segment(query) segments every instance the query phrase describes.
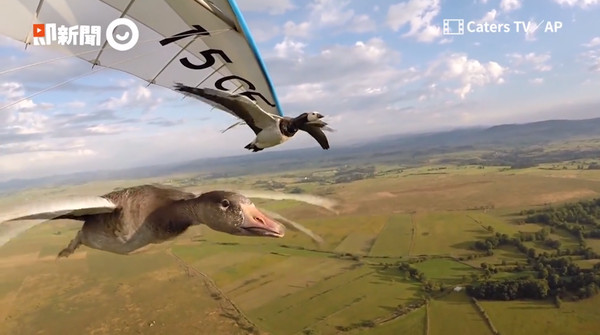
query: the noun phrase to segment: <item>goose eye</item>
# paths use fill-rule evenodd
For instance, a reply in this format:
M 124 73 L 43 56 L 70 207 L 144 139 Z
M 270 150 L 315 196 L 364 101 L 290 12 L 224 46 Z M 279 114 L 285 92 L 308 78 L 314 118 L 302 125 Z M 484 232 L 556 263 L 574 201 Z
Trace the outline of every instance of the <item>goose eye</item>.
M 230 205 L 230 204 L 229 200 L 225 199 L 224 198 L 221 202 L 221 206 L 224 208 L 228 208 Z

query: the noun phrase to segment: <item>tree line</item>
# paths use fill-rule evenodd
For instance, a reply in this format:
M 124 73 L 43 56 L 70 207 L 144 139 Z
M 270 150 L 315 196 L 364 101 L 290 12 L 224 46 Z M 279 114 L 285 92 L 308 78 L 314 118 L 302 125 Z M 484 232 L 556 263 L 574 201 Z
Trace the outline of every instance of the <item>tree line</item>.
M 520 212 L 522 215 L 526 215 L 525 222 L 534 223 L 538 223 L 566 230 L 572 235 L 580 241 L 582 241 L 586 238 L 600 238 L 600 198 L 596 199 L 567 204 L 560 207 L 550 207 L 539 210 L 529 210 Z
M 541 256 L 534 260 L 530 259 L 532 268 L 537 271 L 537 278 L 530 275 L 524 278 L 497 280 L 486 280 L 468 285 L 466 289 L 468 294 L 478 299 L 501 300 L 530 299 L 544 299 L 551 296 L 555 298 L 555 303 L 560 304 L 560 299 L 568 296 L 578 300 L 590 297 L 598 293 L 600 286 L 600 266 L 596 265 L 591 269 L 582 269 L 569 258 L 548 258 Z
M 525 277 L 500 280 L 492 280 L 489 275 L 485 276 L 485 280 L 472 283 L 466 287 L 467 293 L 473 297 L 480 299 L 503 300 L 526 299 L 545 299 L 549 297 L 553 297 L 555 304 L 560 307 L 561 299 L 568 297 L 575 299 L 582 299 L 590 297 L 600 292 L 600 262 L 589 269 L 583 269 L 573 262 L 570 256 L 575 255 L 585 259 L 596 259 L 600 256 L 590 248 L 585 246 L 585 238 L 600 238 L 600 199 L 595 199 L 565 205 L 560 207 L 523 211 L 521 215 L 527 215 L 525 222 L 540 223 L 551 227 L 532 233 L 520 233 L 515 237 L 510 237 L 506 234 L 498 233 L 481 241 L 477 241 L 473 244 L 474 249 L 484 251 L 488 254 L 493 254 L 493 250 L 498 247 L 510 245 L 515 247 L 527 257 L 527 269 L 536 273 Z M 555 229 L 563 229 L 571 233 L 581 243 L 576 248 L 563 250 L 559 241 L 551 239 L 549 235 Z M 523 242 L 538 241 L 555 250 L 555 252 L 538 252 L 533 248 L 528 248 Z M 487 272 L 494 268 L 482 264 L 482 268 Z M 526 269 L 519 266 L 515 269 L 520 271 Z

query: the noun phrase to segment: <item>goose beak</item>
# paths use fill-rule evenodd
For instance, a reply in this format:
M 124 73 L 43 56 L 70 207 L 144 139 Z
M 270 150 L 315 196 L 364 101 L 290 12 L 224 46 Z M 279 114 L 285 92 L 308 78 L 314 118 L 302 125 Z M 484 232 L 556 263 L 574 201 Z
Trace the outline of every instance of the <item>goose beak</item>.
M 275 237 L 279 238 L 285 236 L 285 227 L 280 223 L 272 219 L 260 211 L 252 204 L 242 204 L 241 207 L 244 219 L 241 227 L 247 235 Z

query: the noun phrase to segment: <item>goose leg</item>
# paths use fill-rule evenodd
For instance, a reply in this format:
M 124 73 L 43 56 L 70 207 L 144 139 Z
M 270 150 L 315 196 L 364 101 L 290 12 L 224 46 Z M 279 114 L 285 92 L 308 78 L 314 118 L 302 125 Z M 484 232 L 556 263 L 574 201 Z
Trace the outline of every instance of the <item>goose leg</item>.
M 263 149 L 256 146 L 254 142 L 252 142 L 245 146 L 245 149 L 252 150 L 253 152 L 257 152 L 263 150 Z
M 70 241 L 69 245 L 61 251 L 58 253 L 57 258 L 65 257 L 65 258 L 72 254 L 82 243 L 82 231 L 79 231 L 74 239 Z

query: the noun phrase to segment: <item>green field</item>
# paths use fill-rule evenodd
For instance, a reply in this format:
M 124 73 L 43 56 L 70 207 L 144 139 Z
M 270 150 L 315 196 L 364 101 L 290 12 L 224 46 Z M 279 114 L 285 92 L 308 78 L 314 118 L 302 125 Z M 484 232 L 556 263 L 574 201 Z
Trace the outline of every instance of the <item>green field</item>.
M 430 327 L 430 334 L 492 334 L 484 320 L 468 297 L 463 292 L 457 293 L 454 292 L 441 299 L 432 301 L 429 307 Z
M 599 297 L 594 297 L 583 301 L 563 303 L 559 310 L 550 302 L 521 301 L 503 302 L 480 302 L 480 303 L 493 321 L 495 326 L 500 333 L 508 333 L 518 335 L 541 334 L 597 334 L 600 322 L 597 312 L 598 305 L 600 301 Z
M 245 334 L 255 332 L 274 334 L 427 334 L 492 334 L 488 325 L 464 292 L 453 292 L 453 288 L 483 274 L 480 266 L 483 262 L 500 268 L 526 262 L 527 258 L 514 247 L 506 246 L 495 249 L 493 255 L 487 256 L 472 248 L 474 242 L 492 236 L 496 232 L 513 236 L 521 232 L 538 232 L 543 226 L 519 223 L 519 210 L 595 197 L 600 193 L 600 171 L 526 169 L 509 171 L 502 167 L 450 166 L 429 166 L 382 173 L 376 178 L 338 184 L 299 183 L 287 171 L 285 176 L 253 176 L 195 182 L 192 186 L 205 190 L 214 188 L 251 189 L 257 181 L 273 179 L 315 194 L 325 194 L 339 202 L 338 213 L 297 201 L 255 199 L 256 206 L 275 211 L 306 226 L 324 238 L 326 244 L 319 246 L 299 232 L 289 231 L 283 239 L 268 239 L 237 237 L 215 232 L 205 227 L 193 227 L 176 239 L 128 256 L 115 255 L 82 247 L 68 259 L 55 260 L 55 256 L 74 236 L 79 226 L 77 222 L 65 220 L 36 226 L 0 248 L 0 334 L 63 334 L 78 329 L 87 334 L 147 334 L 178 333 Z M 495 326 L 503 334 L 567 334 L 593 334 L 600 326 L 600 320 L 594 311 L 600 307 L 600 297 L 575 302 L 564 302 L 560 310 L 549 301 L 479 301 Z M 160 180 L 94 183 L 66 188 L 32 190 L 0 200 L 0 209 L 48 194 L 99 194 L 119 187 Z M 432 294 L 427 306 L 409 308 L 427 296 L 423 283 L 410 278 L 398 268 L 400 262 L 409 261 L 429 281 L 444 285 L 447 292 Z M 549 237 L 559 240 L 564 248 L 574 248 L 578 242 L 566 232 L 556 231 Z M 190 184 L 191 177 L 170 177 L 171 184 Z M 538 251 L 550 251 L 547 247 L 537 242 L 526 242 Z M 587 246 L 600 251 L 597 240 L 588 239 Z M 582 267 L 590 268 L 597 262 L 578 260 Z M 515 276 L 514 272 L 500 272 L 494 278 Z M 394 171 L 397 167 L 391 164 L 377 169 Z M 327 170 L 315 172 L 327 175 Z
M 468 277 L 475 272 L 480 272 L 472 267 L 450 259 L 444 258 L 436 258 L 414 264 L 412 266 L 424 273 L 427 279 L 448 284 L 459 284 L 465 282 L 464 277 Z
M 397 214 L 389 216 L 388 220 L 375 241 L 370 251 L 370 256 L 386 256 L 397 257 L 408 256 L 412 247 L 413 233 L 413 224 L 410 215 L 403 215 Z

